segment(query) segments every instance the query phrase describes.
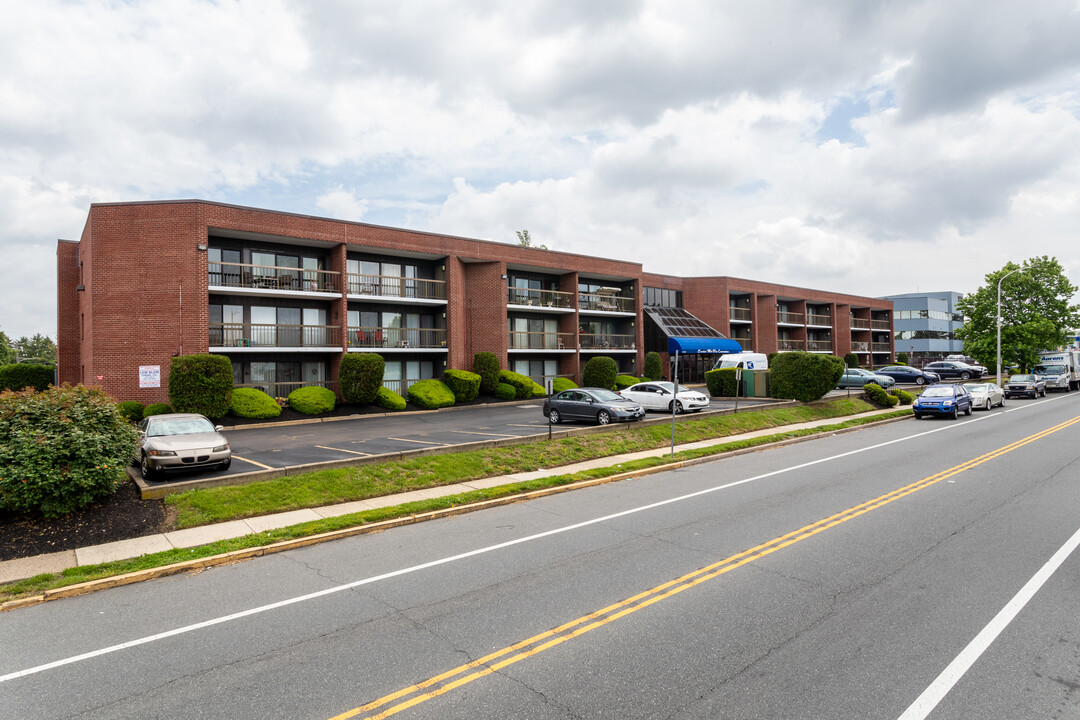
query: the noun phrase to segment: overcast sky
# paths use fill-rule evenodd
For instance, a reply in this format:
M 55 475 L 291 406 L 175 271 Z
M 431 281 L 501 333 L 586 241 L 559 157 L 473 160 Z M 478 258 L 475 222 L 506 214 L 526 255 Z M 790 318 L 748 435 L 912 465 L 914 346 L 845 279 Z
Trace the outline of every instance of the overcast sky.
M 550 248 L 641 262 L 647 271 L 685 275 L 729 275 L 868 296 L 936 290 L 972 291 L 1004 263 L 1044 254 L 1057 256 L 1075 285 L 1080 276 L 1080 0 L 772 1 L 459 0 L 436 2 L 336 0 L 0 1 L 0 323 L 8 337 L 56 333 L 55 240 L 80 238 L 90 203 L 195 198 L 514 243 L 519 228 Z

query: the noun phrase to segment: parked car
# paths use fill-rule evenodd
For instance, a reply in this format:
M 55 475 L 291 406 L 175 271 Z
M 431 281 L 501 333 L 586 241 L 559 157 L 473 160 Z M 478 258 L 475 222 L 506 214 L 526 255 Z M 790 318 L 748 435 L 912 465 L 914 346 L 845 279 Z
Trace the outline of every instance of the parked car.
M 940 376 L 933 372 L 921 370 L 913 367 L 902 365 L 893 365 L 874 370 L 873 372 L 880 375 L 886 375 L 893 378 L 897 383 L 912 383 L 920 385 L 928 384 L 934 384 L 940 380 Z
M 621 421 L 630 422 L 644 418 L 645 412 L 641 405 L 607 389 L 586 387 L 567 390 L 545 399 L 543 406 L 543 413 L 553 425 L 565 420 L 589 420 L 602 425 Z
M 231 449 L 228 441 L 221 433 L 223 428 L 215 425 L 203 415 L 191 413 L 173 413 L 151 416 L 143 419 L 138 426 L 140 444 L 137 459 L 144 479 L 152 479 L 162 471 L 184 470 L 214 467 L 227 470 L 231 464 Z
M 989 410 L 995 406 L 1003 406 L 1005 398 L 1004 392 L 1001 387 L 994 383 L 972 383 L 964 385 L 972 396 L 974 409 L 982 409 Z
M 962 410 L 968 416 L 972 411 L 972 396 L 964 384 L 936 384 L 927 387 L 913 402 L 914 418 L 919 419 L 924 415 L 937 415 L 950 417 L 955 419 Z
M 855 387 L 862 388 L 866 383 L 876 383 L 885 389 L 896 385 L 896 380 L 889 376 L 885 375 L 880 375 L 861 368 L 845 368 L 844 373 L 837 384 L 839 388 Z
M 1004 393 L 1006 398 L 1019 397 L 1028 397 L 1035 398 L 1046 395 L 1046 382 L 1036 374 L 1017 374 L 1010 377 L 1004 388 Z
M 708 396 L 680 385 L 678 389 L 677 403 L 674 394 L 674 384 L 666 381 L 662 382 L 656 381 L 636 384 L 617 393 L 623 397 L 638 403 L 646 410 L 656 410 L 671 412 L 675 403 L 673 411 L 677 414 L 686 411 L 698 412 L 709 407 L 709 400 Z
M 964 380 L 982 377 L 985 373 L 985 368 L 981 369 L 962 362 L 954 361 L 937 361 L 924 366 L 923 370 L 935 373 L 941 378 L 958 378 Z

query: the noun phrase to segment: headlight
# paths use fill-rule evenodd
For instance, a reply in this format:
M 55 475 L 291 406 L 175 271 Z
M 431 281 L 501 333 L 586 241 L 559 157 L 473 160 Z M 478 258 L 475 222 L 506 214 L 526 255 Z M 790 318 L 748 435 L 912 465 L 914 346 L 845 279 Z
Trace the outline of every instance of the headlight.
M 159 457 L 172 456 L 176 456 L 176 452 L 172 451 L 151 449 L 147 451 L 148 455 Z
M 950 400 L 947 400 L 942 403 L 944 407 L 948 407 L 952 405 L 954 401 Z
M 213 448 L 212 452 L 220 452 L 229 450 L 230 445 L 226 443 Z

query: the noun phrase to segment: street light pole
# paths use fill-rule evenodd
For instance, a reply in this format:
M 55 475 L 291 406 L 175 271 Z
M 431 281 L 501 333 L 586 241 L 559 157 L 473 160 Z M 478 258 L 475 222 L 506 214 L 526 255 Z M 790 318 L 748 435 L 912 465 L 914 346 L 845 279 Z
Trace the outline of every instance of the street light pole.
M 1020 271 L 1025 268 L 1020 267 L 1002 276 L 997 283 L 997 311 L 996 318 L 997 342 L 996 349 L 997 369 L 996 367 L 997 374 L 996 378 L 998 385 L 1002 384 L 1001 373 L 1002 375 L 1001 348 L 1001 327 L 1002 323 L 1001 310 L 1001 293 L 1002 281 L 1010 275 Z

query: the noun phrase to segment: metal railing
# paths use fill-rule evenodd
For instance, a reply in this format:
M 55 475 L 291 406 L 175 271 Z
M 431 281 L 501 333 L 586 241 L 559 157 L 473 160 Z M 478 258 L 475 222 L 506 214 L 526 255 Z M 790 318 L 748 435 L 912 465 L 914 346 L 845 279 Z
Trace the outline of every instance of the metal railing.
M 346 278 L 347 294 L 351 295 L 446 300 L 445 281 L 438 280 L 393 276 L 347 273 Z
M 508 304 L 533 306 L 537 307 L 572 308 L 572 293 L 560 291 L 519 288 L 508 288 L 507 300 Z
M 811 314 L 807 314 L 807 324 L 810 325 L 827 326 L 831 327 L 831 315 Z
M 575 333 L 565 333 L 510 331 L 508 335 L 508 349 L 515 350 L 562 350 L 575 348 Z
M 800 313 L 784 312 L 777 312 L 777 319 L 778 323 L 795 324 L 802 325 L 804 322 L 804 315 Z
M 891 331 L 892 327 L 890 321 L 884 320 L 871 320 L 871 328 L 874 330 L 882 330 Z
M 811 340 L 807 342 L 807 350 L 813 352 L 831 352 L 833 348 L 833 344 L 831 340 Z
M 209 345 L 219 347 L 341 347 L 340 326 L 293 325 L 252 324 L 235 323 L 209 323 Z
M 892 345 L 889 343 L 883 343 L 873 342 L 872 345 L 872 352 L 876 353 L 887 352 L 892 352 Z
M 636 335 L 597 334 L 581 333 L 578 336 L 580 344 L 582 350 L 608 349 L 627 350 L 636 349 Z
M 347 330 L 348 347 L 371 348 L 418 348 L 425 349 L 446 347 L 447 334 L 445 329 L 435 328 L 360 327 L 359 327 L 350 326 Z
M 852 342 L 851 347 L 853 352 L 868 352 L 870 349 L 870 342 Z
M 850 327 L 853 329 L 871 329 L 871 322 L 869 319 L 857 318 L 852 317 L 850 320 Z
M 333 381 L 297 382 L 295 380 L 290 382 L 250 382 L 237 385 L 234 387 L 243 388 L 253 388 L 261 390 L 272 397 L 279 398 L 286 398 L 290 392 L 299 388 L 312 386 L 325 387 L 332 390 L 336 390 L 337 382 Z
M 748 338 L 730 338 L 738 342 L 743 351 L 752 351 L 752 340 Z
M 745 321 L 751 321 L 751 309 L 732 306 L 729 309 L 729 314 L 730 320 Z
M 606 295 L 579 293 L 578 295 L 579 311 L 629 312 L 635 312 L 634 302 L 634 298 Z
M 209 262 L 208 267 L 208 285 L 213 286 L 259 289 L 294 290 L 316 292 L 339 292 L 338 273 L 330 271 L 224 262 Z
M 779 351 L 797 351 L 806 349 L 806 341 L 802 340 L 788 339 L 778 339 L 777 346 Z

